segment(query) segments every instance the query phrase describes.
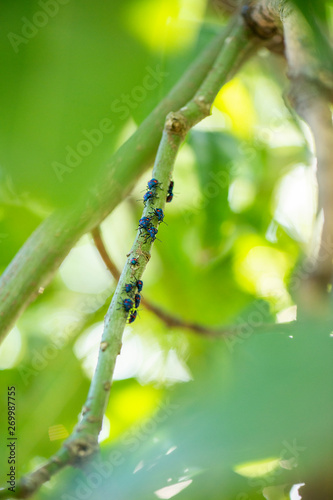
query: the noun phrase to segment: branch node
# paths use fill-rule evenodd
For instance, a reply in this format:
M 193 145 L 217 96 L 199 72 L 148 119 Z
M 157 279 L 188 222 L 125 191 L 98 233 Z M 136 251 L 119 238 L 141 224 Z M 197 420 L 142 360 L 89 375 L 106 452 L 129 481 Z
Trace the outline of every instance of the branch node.
M 87 422 L 91 423 L 102 422 L 103 419 L 101 417 L 89 416 L 87 418 Z
M 179 112 L 172 112 L 167 115 L 167 116 L 165 124 L 165 130 L 169 133 L 170 133 L 181 136 L 181 137 L 185 136 L 186 133 L 188 128 L 187 126 L 187 122 L 183 114 Z
M 275 36 L 278 30 L 277 21 L 276 17 L 272 11 L 259 3 L 258 5 L 244 5 L 242 8 L 241 13 L 245 23 L 255 36 L 261 39 L 266 40 L 270 39 Z
M 204 116 L 209 116 L 211 111 L 211 103 L 206 100 L 204 96 L 197 96 L 194 100 L 196 104 L 199 108 L 201 112 Z
M 50 480 L 50 475 L 44 466 L 43 466 L 35 471 L 29 476 L 22 478 L 20 488 L 21 486 L 20 498 L 27 498 L 33 494 L 39 487 L 42 484 Z
M 70 456 L 70 463 L 74 465 L 81 465 L 82 461 L 86 460 L 89 457 L 94 454 L 99 450 L 98 441 L 94 436 L 89 435 L 82 438 L 77 438 L 64 444 L 68 451 Z
M 111 387 L 111 385 L 110 381 L 108 381 L 104 383 L 103 386 L 105 391 L 109 391 Z
M 108 342 L 103 341 L 102 343 L 101 341 L 100 347 L 103 352 L 107 349 L 108 345 L 109 345 Z

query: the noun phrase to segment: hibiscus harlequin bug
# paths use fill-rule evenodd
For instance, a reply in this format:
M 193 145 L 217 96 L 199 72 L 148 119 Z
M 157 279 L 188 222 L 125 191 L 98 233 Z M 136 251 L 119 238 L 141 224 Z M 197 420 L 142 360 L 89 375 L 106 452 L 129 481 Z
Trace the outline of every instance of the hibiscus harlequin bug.
M 154 209 L 151 215 L 153 218 L 153 216 L 157 217 L 159 223 L 164 221 L 164 213 L 162 209 L 161 208 L 157 208 L 155 209 Z
M 143 281 L 141 280 L 137 280 L 136 285 L 139 293 L 140 291 L 141 293 L 143 286 Z
M 135 308 L 138 308 L 140 304 L 141 300 L 141 296 L 138 292 L 137 294 L 135 294 L 134 300 Z
M 131 323 L 133 323 L 135 320 L 137 316 L 137 310 L 133 310 L 130 315 L 128 322 Z
M 130 293 L 133 289 L 135 286 L 135 284 L 131 283 L 127 283 L 129 284 L 125 284 L 125 288 L 124 286 L 126 293 Z
M 144 203 L 145 203 L 150 200 L 152 200 L 156 197 L 156 193 L 152 192 L 154 191 L 148 190 L 144 195 L 143 199 Z
M 156 235 L 158 232 L 158 230 L 154 227 L 152 227 L 147 230 L 146 241 L 149 239 L 151 239 L 152 242 L 156 240 Z
M 139 229 L 146 229 L 146 230 L 150 228 L 151 224 L 151 218 L 149 217 L 142 217 L 139 221 Z
M 127 313 L 128 312 L 133 308 L 133 301 L 131 299 L 125 298 L 127 299 L 124 299 L 122 303 L 123 307 Z
M 137 258 L 133 258 L 130 260 L 130 264 L 133 266 L 137 266 L 139 263 L 139 262 Z
M 166 200 L 167 203 L 171 202 L 173 198 L 173 193 L 174 181 L 170 181 L 169 188 L 168 186 L 168 191 L 167 195 Z
M 160 187 L 161 184 L 157 179 L 153 178 L 150 181 L 149 179 L 147 186 L 148 184 L 148 189 L 151 190 L 155 188 Z

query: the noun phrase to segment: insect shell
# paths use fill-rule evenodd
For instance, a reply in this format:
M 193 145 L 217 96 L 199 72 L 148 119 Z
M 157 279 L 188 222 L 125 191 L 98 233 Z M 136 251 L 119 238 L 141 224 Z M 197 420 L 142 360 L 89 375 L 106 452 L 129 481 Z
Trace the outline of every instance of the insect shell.
M 135 286 L 135 284 L 131 283 L 127 283 L 129 284 L 125 284 L 125 288 L 124 286 L 126 293 L 130 293 L 133 289 Z
M 148 189 L 151 190 L 154 188 L 159 187 L 161 183 L 156 179 L 155 178 L 151 178 L 153 179 L 149 180 L 147 186 L 148 184 Z
M 164 213 L 162 209 L 161 208 L 157 208 L 153 210 L 152 215 L 152 216 L 156 216 L 159 222 L 163 222 L 164 217 Z
M 139 262 L 137 258 L 133 258 L 130 260 L 130 264 L 133 266 L 135 266 L 139 264 Z
M 173 193 L 172 192 L 168 193 L 168 194 L 166 198 L 166 202 L 169 203 L 172 201 L 173 197 Z
M 130 299 L 127 298 L 123 300 L 123 307 L 127 313 L 128 312 L 133 308 L 133 301 Z
M 156 195 L 153 191 L 150 190 L 148 191 L 144 194 L 143 200 L 145 204 L 148 200 L 153 199 L 157 196 Z
M 170 183 L 168 189 L 168 193 L 172 193 L 173 191 L 174 185 L 174 181 L 170 181 Z
M 143 286 L 143 281 L 141 280 L 137 280 L 136 285 L 139 293 L 140 291 L 141 293 Z
M 134 300 L 135 308 L 138 308 L 140 304 L 141 300 L 141 296 L 138 292 L 137 294 L 135 294 Z
M 142 217 L 139 221 L 139 229 L 148 229 L 151 225 L 151 218 L 147 217 Z
M 128 322 L 131 323 L 133 323 L 135 320 L 137 316 L 137 310 L 133 310 L 130 315 Z
M 158 232 L 158 230 L 156 228 L 152 227 L 147 230 L 148 235 L 147 233 L 146 242 L 149 238 L 153 241 L 155 241 L 156 237 L 156 235 Z

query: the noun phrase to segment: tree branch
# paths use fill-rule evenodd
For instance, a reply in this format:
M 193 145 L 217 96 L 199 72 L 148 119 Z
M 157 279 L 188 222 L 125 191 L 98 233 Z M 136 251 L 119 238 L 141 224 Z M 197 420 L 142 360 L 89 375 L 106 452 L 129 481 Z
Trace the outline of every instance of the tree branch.
M 317 166 L 317 174 L 319 190 L 319 207 L 324 213 L 324 222 L 319 251 L 315 263 L 313 257 L 309 263 L 313 269 L 307 276 L 301 288 L 299 296 L 306 308 L 310 307 L 313 312 L 323 311 L 326 307 L 326 300 L 328 288 L 332 281 L 333 261 L 333 160 L 331 152 L 331 147 L 333 143 L 333 135 L 332 114 L 329 105 L 333 98 L 333 80 L 332 75 L 317 56 L 314 37 L 310 27 L 300 12 L 288 0 L 261 0 L 252 2 L 243 9 L 243 15 L 248 25 L 254 33 L 263 38 L 276 33 L 283 32 L 285 51 L 288 67 L 288 76 L 291 82 L 289 97 L 291 103 L 297 113 L 309 126 L 313 134 L 316 148 Z
M 124 310 L 123 301 L 129 297 L 125 290 L 125 284 L 135 283 L 140 279 L 149 260 L 153 239 L 148 238 L 144 231 L 138 230 L 134 243 L 121 275 L 105 319 L 104 328 L 97 365 L 82 414 L 81 421 L 56 455 L 49 460 L 45 465 L 20 482 L 13 497 L 25 498 L 31 495 L 54 474 L 67 465 L 83 465 L 98 449 L 98 436 L 102 426 L 102 421 L 108 401 L 116 359 L 121 350 L 123 333 L 129 313 Z M 159 180 L 158 195 L 147 201 L 143 213 L 143 217 L 150 217 L 153 210 L 157 208 L 164 208 L 173 166 L 180 146 L 189 129 L 208 115 L 215 96 L 225 81 L 233 65 L 250 42 L 247 30 L 238 18 L 232 25 L 231 32 L 217 58 L 212 69 L 191 101 L 177 112 L 167 116 L 153 171 L 153 177 Z M 134 267 L 130 263 L 132 256 L 138 260 L 138 265 Z M 158 222 L 154 216 L 151 220 L 154 228 L 158 228 Z M 8 493 L 4 489 L 0 494 L 1 499 Z
M 103 220 L 132 189 L 137 179 L 154 159 L 167 113 L 184 105 L 194 94 L 210 69 L 231 29 L 231 24 L 200 55 L 170 92 L 144 121 L 133 135 L 119 149 L 112 157 L 96 184 L 84 198 L 71 207 L 56 211 L 39 226 L 22 247 L 1 277 L 0 282 L 0 343 L 30 302 L 38 296 L 38 290 L 49 283 L 63 260 L 82 235 L 94 228 Z
M 327 296 L 328 286 L 332 280 L 333 264 L 333 158 L 332 154 L 333 134 L 332 115 L 329 104 L 332 95 L 333 83 L 332 74 L 322 67 L 321 61 L 315 55 L 315 44 L 312 33 L 299 11 L 290 10 L 282 17 L 288 66 L 288 73 L 291 83 L 289 98 L 292 105 L 301 118 L 308 124 L 314 137 L 317 161 L 317 175 L 319 191 L 319 209 L 323 209 L 324 217 L 324 222 L 319 250 L 313 271 L 308 276 L 302 288 L 302 300 L 315 311 L 323 302 L 323 298 Z

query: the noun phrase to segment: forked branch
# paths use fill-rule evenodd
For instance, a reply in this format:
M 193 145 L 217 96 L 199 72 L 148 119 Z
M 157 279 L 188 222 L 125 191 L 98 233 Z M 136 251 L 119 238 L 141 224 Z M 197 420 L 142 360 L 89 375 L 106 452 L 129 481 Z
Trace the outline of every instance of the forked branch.
M 26 498 L 32 494 L 53 475 L 67 465 L 83 465 L 98 451 L 98 437 L 109 396 L 116 359 L 121 350 L 123 333 L 129 313 L 124 309 L 124 300 L 129 299 L 124 285 L 131 283 L 138 283 L 150 258 L 150 252 L 154 238 L 142 231 L 138 231 L 128 259 L 122 272 L 105 319 L 104 330 L 101 341 L 97 366 L 82 413 L 81 421 L 59 451 L 42 467 L 21 480 L 12 496 L 5 490 L 0 491 L 0 498 L 12 497 Z M 232 24 L 230 32 L 211 70 L 192 99 L 178 111 L 169 113 L 166 119 L 161 141 L 158 150 L 152 175 L 159 181 L 158 195 L 148 200 L 143 211 L 143 217 L 151 217 L 152 211 L 159 207 L 163 211 L 174 163 L 180 146 L 190 128 L 208 115 L 212 104 L 220 88 L 226 80 L 231 69 L 251 42 L 247 29 L 238 17 Z M 158 220 L 152 217 L 152 228 L 158 229 Z M 138 265 L 133 267 L 131 260 L 132 256 L 138 260 Z

